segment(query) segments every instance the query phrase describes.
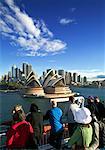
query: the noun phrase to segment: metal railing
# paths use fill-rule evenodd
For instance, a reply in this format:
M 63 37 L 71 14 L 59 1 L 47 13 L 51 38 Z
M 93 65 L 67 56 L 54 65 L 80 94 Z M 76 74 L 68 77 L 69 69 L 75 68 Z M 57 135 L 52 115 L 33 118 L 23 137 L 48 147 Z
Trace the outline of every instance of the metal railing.
M 50 130 L 48 131 L 43 133 L 42 137 L 40 141 L 40 148 L 41 150 L 45 150 L 46 148 L 44 147 L 47 147 L 48 150 L 48 147 L 53 147 L 48 144 L 48 139 L 50 135 Z M 5 127 L 5 129 L 1 130 L 0 133 L 0 149 L 5 149 L 6 147 L 6 133 L 8 129 L 8 127 L 6 126 L 2 126 L 3 127 Z M 67 127 L 64 127 L 63 139 L 69 138 L 69 134 L 68 129 Z M 64 144 L 64 139 L 63 142 Z M 1 128 L 1 126 L 0 127 Z

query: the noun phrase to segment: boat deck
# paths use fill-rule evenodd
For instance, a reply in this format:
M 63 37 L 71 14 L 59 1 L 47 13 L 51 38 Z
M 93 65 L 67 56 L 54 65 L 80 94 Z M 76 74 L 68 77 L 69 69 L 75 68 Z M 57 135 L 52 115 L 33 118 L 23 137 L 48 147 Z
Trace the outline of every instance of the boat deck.
M 44 132 L 40 141 L 40 145 L 38 149 L 39 150 L 55 150 L 55 148 L 54 148 L 48 143 L 48 139 L 50 134 L 49 126 L 46 128 L 49 129 Z M 6 150 L 6 144 L 5 146 L 6 138 L 6 134 L 7 130 L 6 126 L 2 126 L 3 128 L 4 129 L 0 131 L 0 149 L 2 150 Z M 62 145 L 65 145 L 63 144 L 67 142 L 69 138 L 69 134 L 67 126 L 66 128 L 65 126 L 64 131 L 62 142 Z M 46 127 L 45 125 L 44 127 Z

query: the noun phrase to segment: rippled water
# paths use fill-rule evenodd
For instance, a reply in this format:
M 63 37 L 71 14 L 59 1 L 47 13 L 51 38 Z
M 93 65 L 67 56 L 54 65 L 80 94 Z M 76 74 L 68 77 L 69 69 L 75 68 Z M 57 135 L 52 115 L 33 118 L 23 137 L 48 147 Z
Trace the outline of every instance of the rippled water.
M 19 93 L 0 93 L 0 122 L 7 120 L 11 118 L 11 111 L 14 105 L 19 104 L 21 104 L 23 107 L 26 113 L 29 111 L 30 105 L 33 102 L 35 102 L 39 107 L 44 114 L 50 107 L 49 105 L 49 101 L 41 99 L 38 99 L 37 101 L 34 99 L 28 98 L 30 99 L 22 98 Z M 75 92 L 77 92 L 86 97 L 90 96 L 88 95 L 99 96 L 101 100 L 105 100 L 105 89 L 97 88 L 77 88 L 72 87 L 71 89 Z M 59 106 L 63 109 L 65 108 L 66 104 L 67 103 L 60 103 Z

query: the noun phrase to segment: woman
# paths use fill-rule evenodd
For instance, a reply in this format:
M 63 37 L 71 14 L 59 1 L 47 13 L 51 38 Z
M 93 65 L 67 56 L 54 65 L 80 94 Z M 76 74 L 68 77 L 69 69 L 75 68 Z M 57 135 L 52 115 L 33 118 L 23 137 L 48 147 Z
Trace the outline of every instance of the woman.
M 43 132 L 43 116 L 41 112 L 39 110 L 37 105 L 33 103 L 32 103 L 30 107 L 30 112 L 26 118 L 27 121 L 30 122 L 33 128 L 34 132 L 34 136 L 33 137 L 34 143 L 33 147 L 36 149 L 38 149 L 38 145 L 41 143 L 39 143 L 41 139 Z
M 33 129 L 31 125 L 26 121 L 25 120 L 25 114 L 23 110 L 21 105 L 16 105 L 13 110 L 12 112 L 13 118 L 13 123 L 7 133 L 7 138 L 6 145 L 8 149 L 24 149 L 29 147 L 30 146 L 26 144 L 30 143 L 30 145 L 32 140 L 33 134 Z
M 78 125 L 76 129 L 68 142 L 68 146 L 71 147 L 73 148 L 71 149 L 80 150 L 84 150 L 89 147 L 90 144 L 92 140 L 92 136 L 93 132 L 92 127 L 90 124 L 91 120 L 92 120 L 90 111 L 86 108 L 84 107 L 82 108 L 78 108 L 73 112 L 75 121 L 79 124 Z

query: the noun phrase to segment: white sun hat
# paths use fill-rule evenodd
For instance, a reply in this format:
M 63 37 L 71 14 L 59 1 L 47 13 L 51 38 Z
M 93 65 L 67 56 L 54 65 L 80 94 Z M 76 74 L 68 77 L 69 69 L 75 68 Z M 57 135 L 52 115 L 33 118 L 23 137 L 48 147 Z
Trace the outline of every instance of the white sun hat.
M 85 107 L 81 107 L 83 108 L 76 108 L 78 109 L 74 110 L 73 115 L 74 113 L 74 120 L 78 123 L 85 124 L 89 124 L 92 120 L 91 113 L 89 109 Z

